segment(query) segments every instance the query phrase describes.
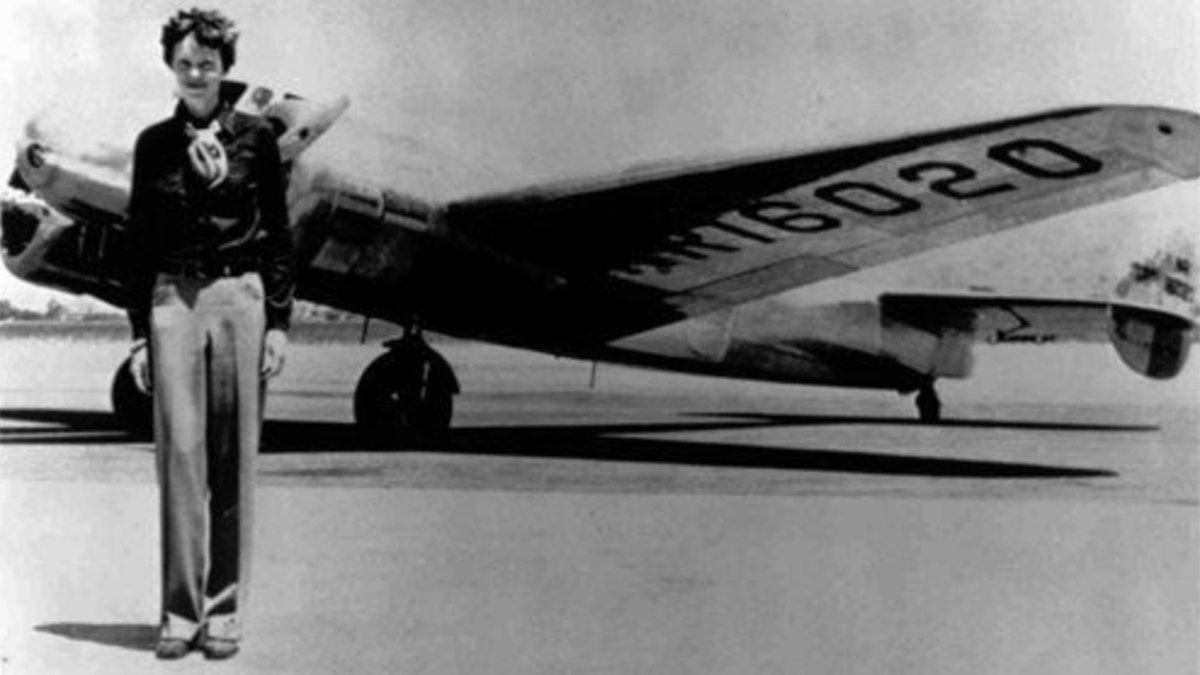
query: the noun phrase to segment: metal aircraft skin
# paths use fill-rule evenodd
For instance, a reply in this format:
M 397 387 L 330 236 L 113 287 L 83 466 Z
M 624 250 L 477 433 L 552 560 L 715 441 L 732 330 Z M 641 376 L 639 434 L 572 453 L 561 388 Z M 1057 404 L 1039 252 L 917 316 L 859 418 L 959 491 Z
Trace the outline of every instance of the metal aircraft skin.
M 915 391 L 921 419 L 935 422 L 941 413 L 933 382 L 970 375 L 973 342 L 1111 341 L 1126 365 L 1151 378 L 1167 378 L 1180 372 L 1197 331 L 1192 251 L 1176 247 L 1135 268 L 1109 300 L 944 292 L 890 293 L 856 300 L 816 303 L 804 299 L 804 286 L 1200 175 L 1200 115 L 1154 107 L 1098 106 L 1058 110 L 852 146 L 628 171 L 616 175 L 477 194 L 407 156 L 411 148 L 392 136 L 368 134 L 340 120 L 349 102 L 317 103 L 233 82 L 226 92 L 240 109 L 266 116 L 276 126 L 289 177 L 289 203 L 297 256 L 299 297 L 400 324 L 407 330 L 364 374 L 355 393 L 355 416 L 366 428 L 384 435 L 446 428 L 459 386 L 450 366 L 421 340 L 421 329 L 569 356 L 706 374 L 783 382 Z M 3 258 L 8 269 L 25 280 L 125 306 L 123 243 L 132 149 L 98 141 L 87 148 L 60 142 L 34 121 L 29 123 L 3 203 Z M 120 367 L 112 389 L 115 410 L 133 427 L 149 408 Z

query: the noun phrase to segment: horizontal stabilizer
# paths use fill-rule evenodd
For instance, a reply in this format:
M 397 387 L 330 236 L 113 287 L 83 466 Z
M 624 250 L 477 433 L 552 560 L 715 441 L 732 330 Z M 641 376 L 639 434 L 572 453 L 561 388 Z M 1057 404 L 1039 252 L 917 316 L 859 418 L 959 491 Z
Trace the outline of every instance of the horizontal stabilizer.
M 880 296 L 883 321 L 907 325 L 937 336 L 966 335 L 978 340 L 996 344 L 1026 343 L 1043 344 L 1070 342 L 1102 343 L 1111 342 L 1124 363 L 1137 372 L 1156 379 L 1170 378 L 1179 373 L 1186 362 L 1190 344 L 1197 336 L 1197 325 L 1194 316 L 1147 304 L 1118 299 L 1108 301 L 1029 296 L 1008 296 L 985 293 L 928 292 L 924 293 L 887 293 Z

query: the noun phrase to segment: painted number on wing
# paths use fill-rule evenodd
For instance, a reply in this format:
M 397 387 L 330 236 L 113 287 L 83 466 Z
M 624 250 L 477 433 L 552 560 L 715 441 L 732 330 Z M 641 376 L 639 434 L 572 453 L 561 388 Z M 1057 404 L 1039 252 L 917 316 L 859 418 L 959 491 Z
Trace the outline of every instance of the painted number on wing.
M 727 236 L 717 240 L 704 236 L 699 230 L 715 229 L 749 245 L 774 243 L 781 236 L 823 232 L 842 227 L 846 212 L 873 219 L 895 218 L 919 212 L 924 206 L 919 199 L 896 189 L 865 180 L 843 180 L 816 187 L 805 204 L 785 193 L 748 203 L 690 230 L 672 232 L 657 250 L 647 252 L 630 263 L 624 271 L 633 274 L 649 272 L 666 273 L 691 261 L 707 260 L 711 255 L 735 253 L 747 246 L 734 245 Z M 1052 140 L 1040 138 L 1020 138 L 990 146 L 986 153 L 987 160 L 1035 180 L 1067 180 L 1098 173 L 1105 167 L 1101 160 Z M 929 191 L 944 198 L 964 202 L 1019 190 L 1021 185 L 1012 182 L 981 179 L 975 168 L 956 161 L 922 161 L 900 167 L 894 175 L 904 184 L 922 185 Z

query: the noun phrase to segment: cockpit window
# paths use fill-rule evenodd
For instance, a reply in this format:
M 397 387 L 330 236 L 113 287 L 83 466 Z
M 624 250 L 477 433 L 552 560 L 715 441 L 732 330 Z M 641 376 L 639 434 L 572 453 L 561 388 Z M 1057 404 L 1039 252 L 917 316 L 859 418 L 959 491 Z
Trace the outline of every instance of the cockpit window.
M 1154 278 L 1159 274 L 1156 268 L 1146 264 L 1139 264 L 1135 263 L 1133 266 L 1133 272 L 1134 280 L 1138 282 L 1144 282 Z
M 1191 302 L 1194 296 L 1194 288 L 1189 284 L 1183 281 L 1175 279 L 1167 279 L 1164 287 L 1167 293 L 1186 301 Z

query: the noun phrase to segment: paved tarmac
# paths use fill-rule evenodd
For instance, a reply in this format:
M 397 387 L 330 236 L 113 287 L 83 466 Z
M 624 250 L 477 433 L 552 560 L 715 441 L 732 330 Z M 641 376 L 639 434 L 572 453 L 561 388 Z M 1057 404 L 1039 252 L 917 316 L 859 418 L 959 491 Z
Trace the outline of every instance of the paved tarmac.
M 258 536 L 249 632 L 242 655 L 218 665 L 196 656 L 169 665 L 153 659 L 158 582 L 157 501 L 151 449 L 114 429 L 106 414 L 108 378 L 125 351 L 122 342 L 0 341 L 0 675 L 55 673 L 229 672 L 234 673 L 1197 673 L 1200 605 L 1200 373 L 1191 366 L 1180 380 L 1156 384 L 1126 373 L 1110 350 L 1088 347 L 1016 347 L 981 350 L 976 379 L 942 385 L 947 423 L 933 428 L 915 423 L 911 401 L 893 394 L 718 381 L 600 367 L 592 389 L 590 364 L 459 342 L 441 348 L 463 380 L 454 433 L 440 441 L 391 453 L 359 444 L 349 423 L 353 383 L 376 349 L 349 345 L 294 346 L 287 374 L 274 386 L 260 475 Z

